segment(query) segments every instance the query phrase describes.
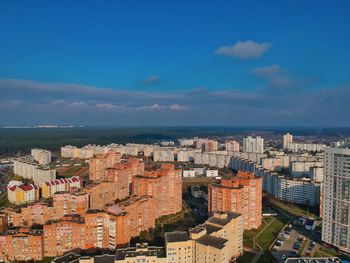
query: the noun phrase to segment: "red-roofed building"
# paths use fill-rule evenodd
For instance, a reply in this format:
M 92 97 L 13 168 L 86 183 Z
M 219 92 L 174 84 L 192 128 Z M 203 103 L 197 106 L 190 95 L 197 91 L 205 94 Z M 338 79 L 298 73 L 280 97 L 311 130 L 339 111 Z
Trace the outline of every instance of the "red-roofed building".
M 42 185 L 42 197 L 46 198 L 51 197 L 54 193 L 59 192 L 67 192 L 71 190 L 69 189 L 75 188 L 80 189 L 83 185 L 83 181 L 82 177 L 74 176 L 70 178 L 63 178 L 45 182 Z
M 37 200 L 39 200 L 39 187 L 36 185 L 32 184 L 26 185 L 24 184 L 20 181 L 10 181 L 7 188 L 8 188 L 8 198 L 9 202 L 18 205 L 27 203 L 31 203 Z

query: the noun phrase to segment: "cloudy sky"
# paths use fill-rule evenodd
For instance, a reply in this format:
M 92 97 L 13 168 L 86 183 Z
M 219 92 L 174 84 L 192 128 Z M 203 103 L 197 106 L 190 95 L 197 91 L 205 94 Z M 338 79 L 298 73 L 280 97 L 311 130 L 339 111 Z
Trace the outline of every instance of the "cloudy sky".
M 0 3 L 0 126 L 58 124 L 119 126 L 188 125 L 263 126 L 350 126 L 350 1 L 333 1 L 273 0 L 261 1 L 88 1 L 26 1 L 6 0 Z

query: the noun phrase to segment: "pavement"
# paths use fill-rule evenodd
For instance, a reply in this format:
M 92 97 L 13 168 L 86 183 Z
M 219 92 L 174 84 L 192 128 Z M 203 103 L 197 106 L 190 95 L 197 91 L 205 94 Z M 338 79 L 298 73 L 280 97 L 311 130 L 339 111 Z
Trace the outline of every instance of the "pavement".
M 312 257 L 316 250 L 318 250 L 320 246 L 317 242 L 319 241 L 319 236 L 315 235 L 313 231 L 306 231 L 303 227 L 299 226 L 293 226 L 290 234 L 288 239 L 283 239 L 283 243 L 278 249 L 274 249 L 273 254 L 276 258 L 278 263 L 282 263 L 285 262 L 286 258 L 293 256 L 292 253 L 296 253 L 297 256 L 310 256 Z M 300 241 L 301 245 L 300 249 L 293 249 L 293 244 L 299 240 L 301 238 L 306 241 Z M 315 242 L 314 246 L 310 251 L 308 247 L 311 242 Z M 301 246 L 305 242 L 305 247 Z

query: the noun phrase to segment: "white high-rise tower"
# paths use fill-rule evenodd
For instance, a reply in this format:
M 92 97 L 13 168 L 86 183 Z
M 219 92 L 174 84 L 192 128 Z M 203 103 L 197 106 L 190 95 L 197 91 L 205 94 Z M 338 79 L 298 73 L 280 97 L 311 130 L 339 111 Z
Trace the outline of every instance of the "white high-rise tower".
M 283 138 L 283 148 L 286 149 L 288 148 L 289 143 L 292 143 L 293 141 L 293 135 L 292 135 L 289 133 L 288 133 L 284 135 Z
M 259 136 L 258 136 L 255 138 L 248 136 L 248 137 L 243 139 L 243 152 L 264 153 L 264 139 Z
M 323 241 L 349 253 L 350 251 L 350 144 L 344 144 L 333 147 L 326 147 L 325 151 L 324 166 L 324 184 L 323 191 L 322 238 Z

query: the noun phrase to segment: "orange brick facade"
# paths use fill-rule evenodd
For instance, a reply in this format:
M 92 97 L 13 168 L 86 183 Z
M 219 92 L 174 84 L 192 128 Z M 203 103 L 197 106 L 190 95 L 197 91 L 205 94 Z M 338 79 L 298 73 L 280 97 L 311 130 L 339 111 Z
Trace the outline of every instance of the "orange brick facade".
M 128 160 L 123 160 L 123 162 L 115 164 L 113 168 L 107 168 L 107 180 L 115 183 L 115 198 L 121 200 L 122 200 L 130 196 L 132 188 L 132 182 L 134 177 L 138 175 L 143 175 L 145 167 L 142 159 L 130 157 Z
M 89 185 L 85 188 L 89 196 L 89 208 L 92 209 L 103 209 L 107 203 L 108 204 L 113 203 L 115 199 L 115 187 L 114 183 L 110 182 L 102 182 L 90 185 Z
M 133 194 L 140 196 L 145 195 L 151 196 L 155 199 L 157 210 L 156 218 L 168 214 L 174 214 L 180 212 L 182 209 L 182 176 L 180 170 L 176 170 L 174 164 L 162 164 L 159 170 L 153 171 L 145 171 L 144 176 L 135 176 L 133 183 Z
M 261 225 L 262 215 L 262 178 L 257 178 L 254 174 L 246 172 L 238 172 L 237 176 L 230 179 L 222 179 L 220 184 L 211 184 L 208 188 L 208 209 L 209 213 L 220 211 L 231 211 L 242 214 L 244 219 L 244 229 L 253 229 L 257 228 Z
M 106 180 L 107 178 L 107 168 L 113 168 L 115 164 L 120 163 L 121 159 L 121 154 L 117 152 L 113 151 L 111 151 L 105 154 L 99 154 L 89 159 L 89 179 L 93 181 L 99 181 Z
M 18 230 L 9 231 L 6 235 L 0 236 L 0 255 L 2 259 L 7 259 L 11 261 L 22 261 L 30 259 L 37 260 L 42 260 L 44 256 L 43 245 L 43 235 L 42 231 L 38 230 L 32 230 L 28 228 L 23 228 Z
M 139 236 L 142 231 L 149 231 L 155 227 L 155 220 L 162 215 L 173 214 L 182 211 L 182 175 L 181 170 L 176 170 L 174 164 L 162 164 L 158 170 L 145 172 L 144 163 L 140 158 L 130 158 L 121 162 L 119 154 L 111 152 L 104 155 L 104 173 L 100 172 L 100 167 L 92 169 L 93 178 L 100 178 L 102 173 L 102 181 L 96 179 L 94 183 L 79 189 L 73 188 L 66 192 L 57 192 L 52 194 L 52 202 L 44 203 L 37 203 L 18 209 L 5 209 L 2 213 L 2 230 L 4 234 L 0 236 L 0 259 L 23 260 L 33 259 L 38 260 L 44 257 L 52 257 L 60 255 L 68 251 L 78 249 L 93 249 L 97 248 L 112 249 L 128 245 L 131 238 Z M 6 231 L 8 224 L 18 227 L 29 227 L 24 230 Z M 29 228 L 39 224 L 44 226 L 42 231 L 37 231 Z

